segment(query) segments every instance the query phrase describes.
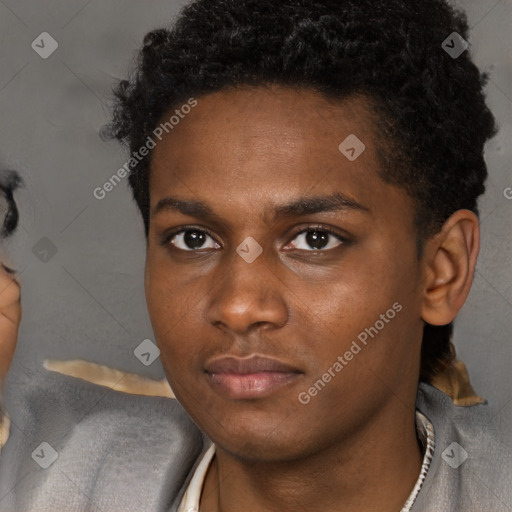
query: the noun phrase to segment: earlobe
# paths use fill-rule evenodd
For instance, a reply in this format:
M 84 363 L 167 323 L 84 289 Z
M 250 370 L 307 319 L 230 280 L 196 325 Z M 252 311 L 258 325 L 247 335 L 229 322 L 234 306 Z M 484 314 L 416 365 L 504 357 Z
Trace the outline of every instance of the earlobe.
M 425 264 L 424 297 L 422 309 L 422 317 L 424 321 L 432 325 L 445 325 L 452 322 L 468 296 L 472 282 L 479 249 L 479 222 L 477 216 L 469 210 L 458 210 L 444 223 L 442 230 L 428 241 L 425 253 Z

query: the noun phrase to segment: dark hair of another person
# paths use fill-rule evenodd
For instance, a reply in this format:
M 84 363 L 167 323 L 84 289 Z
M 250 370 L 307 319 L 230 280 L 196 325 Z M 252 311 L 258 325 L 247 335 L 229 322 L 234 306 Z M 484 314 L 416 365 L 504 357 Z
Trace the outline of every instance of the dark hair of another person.
M 19 214 L 16 202 L 14 198 L 14 191 L 18 188 L 23 185 L 23 181 L 17 172 L 10 170 L 0 171 L 0 195 L 5 201 L 5 208 L 4 217 L 0 231 L 0 237 L 4 239 L 8 238 L 16 229 L 19 219 Z M 2 267 L 9 273 L 14 274 L 15 270 L 2 263 Z
M 0 232 L 0 238 L 8 238 L 15 230 L 18 224 L 19 218 L 19 212 L 14 197 L 14 191 L 24 183 L 16 171 L 8 170 L 4 171 L 0 171 L 0 196 L 2 196 L 6 202 L 6 209 L 5 214 Z
M 424 240 L 436 233 L 451 214 L 460 209 L 467 209 L 477 213 L 477 199 L 483 193 L 487 170 L 483 155 L 484 143 L 496 133 L 495 120 L 486 105 L 483 91 L 487 78 L 472 62 L 468 51 L 453 59 L 442 47 L 443 41 L 454 32 L 468 40 L 467 17 L 442 0 L 198 0 L 186 5 L 170 29 L 157 29 L 146 34 L 131 80 L 122 80 L 114 89 L 114 105 L 110 133 L 132 152 L 138 151 L 162 120 L 190 98 L 229 88 L 274 84 L 315 90 L 329 100 L 340 101 L 353 95 L 362 95 L 367 98 L 379 133 L 378 152 L 381 163 L 380 175 L 386 182 L 403 188 L 414 201 L 419 258 Z M 424 326 L 420 379 L 428 382 L 438 372 L 451 364 L 455 355 L 451 339 L 454 325 L 438 326 Z M 149 232 L 149 188 L 150 154 L 130 170 L 129 182 L 144 223 L 146 238 Z

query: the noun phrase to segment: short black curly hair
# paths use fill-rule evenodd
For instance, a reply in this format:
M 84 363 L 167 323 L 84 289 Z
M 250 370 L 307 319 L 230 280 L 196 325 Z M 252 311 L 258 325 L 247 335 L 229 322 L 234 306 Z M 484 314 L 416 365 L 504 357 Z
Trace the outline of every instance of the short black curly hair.
M 385 181 L 402 187 L 414 201 L 419 244 L 437 231 L 451 214 L 461 208 L 477 212 L 477 199 L 483 193 L 487 170 L 483 156 L 484 144 L 497 132 L 494 117 L 487 107 L 483 90 L 488 76 L 479 71 L 466 51 L 456 58 L 442 47 L 448 37 L 449 46 L 455 45 L 454 32 L 467 41 L 468 26 L 466 16 L 442 0 L 197 0 L 185 7 L 169 29 L 157 29 L 146 34 L 133 75 L 115 86 L 111 134 L 134 153 L 141 148 L 166 114 L 191 98 L 230 88 L 276 84 L 289 87 L 314 89 L 328 99 L 341 100 L 355 94 L 364 95 L 373 107 L 380 136 L 378 152 L 382 163 L 380 174 Z M 427 381 L 453 359 L 452 325 L 437 327 L 426 324 L 423 339 L 421 378 Z M 130 170 L 129 183 L 143 219 L 146 237 L 149 232 L 149 177 L 151 158 L 151 152 Z

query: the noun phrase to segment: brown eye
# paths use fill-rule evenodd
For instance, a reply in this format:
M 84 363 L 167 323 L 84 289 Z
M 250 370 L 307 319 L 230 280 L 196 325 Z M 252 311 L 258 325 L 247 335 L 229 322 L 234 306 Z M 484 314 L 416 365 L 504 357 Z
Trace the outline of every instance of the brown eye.
M 293 240 L 299 240 L 293 243 L 295 249 L 310 251 L 319 251 L 332 249 L 342 244 L 344 241 L 340 236 L 325 229 L 309 228 L 298 233 Z
M 169 236 L 167 242 L 170 243 L 178 249 L 185 251 L 192 251 L 202 249 L 215 249 L 221 247 L 208 233 L 203 230 L 192 228 L 188 229 L 183 229 Z

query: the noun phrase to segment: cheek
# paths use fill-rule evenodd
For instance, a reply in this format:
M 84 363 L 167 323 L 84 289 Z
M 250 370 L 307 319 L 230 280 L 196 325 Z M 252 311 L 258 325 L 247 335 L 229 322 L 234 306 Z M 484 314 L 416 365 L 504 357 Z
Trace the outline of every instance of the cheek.
M 168 272 L 162 265 L 157 264 L 154 258 L 149 257 L 146 264 L 145 283 L 145 293 L 148 311 L 155 336 L 159 345 L 166 345 L 168 340 L 177 329 L 178 331 L 183 324 L 182 320 L 186 312 L 187 299 L 177 290 L 175 280 L 172 272 Z
M 199 350 L 198 335 L 200 312 L 204 305 L 205 295 L 204 290 L 198 288 L 198 282 L 192 283 L 184 283 L 175 269 L 170 269 L 168 265 L 157 261 L 159 259 L 148 256 L 146 265 L 145 284 L 145 292 L 148 311 L 156 340 L 161 352 L 160 357 L 168 378 L 171 374 L 175 376 L 181 373 L 188 374 L 191 367 L 195 365 L 195 359 Z
M 175 267 L 173 269 L 157 249 L 149 249 L 147 256 L 145 274 L 145 292 L 148 309 L 154 328 L 160 331 L 167 332 L 182 318 L 193 300 L 190 293 L 191 288 L 182 285 L 178 272 Z
M 409 325 L 405 318 L 420 317 L 416 313 L 415 274 L 407 265 L 393 262 L 391 258 L 384 262 L 380 260 L 358 261 L 330 275 L 325 280 L 299 287 L 295 296 L 304 299 L 295 301 L 295 307 L 291 309 L 291 324 L 296 323 L 296 327 L 306 334 L 305 354 L 317 371 L 323 371 L 331 366 L 339 355 L 343 356 L 348 351 L 365 353 L 365 357 L 358 356 L 353 358 L 362 362 L 380 365 L 387 351 L 392 352 L 396 350 L 396 341 L 418 328 L 416 325 Z M 353 345 L 353 341 L 360 345 L 360 349 Z M 352 359 L 350 352 L 347 356 Z

